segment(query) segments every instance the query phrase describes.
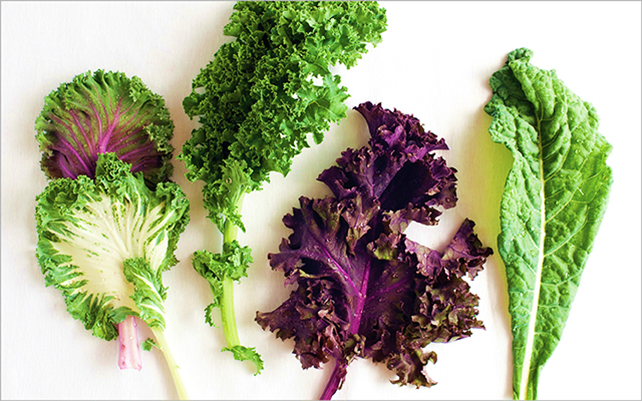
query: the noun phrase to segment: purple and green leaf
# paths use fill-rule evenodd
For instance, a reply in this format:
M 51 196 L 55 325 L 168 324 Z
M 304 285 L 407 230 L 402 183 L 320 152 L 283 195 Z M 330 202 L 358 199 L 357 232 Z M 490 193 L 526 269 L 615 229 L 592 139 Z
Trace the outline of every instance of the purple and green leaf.
M 70 83 L 63 83 L 46 97 L 44 107 L 36 121 L 37 139 L 43 152 L 41 166 L 49 178 L 77 178 L 80 174 L 94 178 L 98 154 L 113 152 L 123 161 L 132 165 L 131 172 L 143 172 L 147 181 L 153 184 L 166 180 L 172 173 L 171 159 L 173 148 L 169 142 L 173 135 L 174 126 L 161 96 L 150 91 L 138 77 L 127 78 L 124 73 L 99 71 L 77 75 Z

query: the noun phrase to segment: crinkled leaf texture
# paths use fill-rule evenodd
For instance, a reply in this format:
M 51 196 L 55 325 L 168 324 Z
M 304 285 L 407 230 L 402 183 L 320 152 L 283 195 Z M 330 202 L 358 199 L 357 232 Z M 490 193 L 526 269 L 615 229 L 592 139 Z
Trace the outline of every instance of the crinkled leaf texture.
M 217 254 L 204 250 L 195 252 L 192 260 L 194 269 L 209 283 L 214 299 L 205 309 L 205 321 L 211 326 L 215 327 L 212 315 L 214 308 L 220 308 L 224 318 L 225 298 L 225 280 L 240 282 L 241 277 L 247 277 L 247 270 L 252 262 L 251 251 L 248 246 L 241 247 L 238 241 L 234 240 L 229 243 L 224 243 L 222 254 Z M 234 344 L 223 348 L 222 351 L 231 351 L 237 361 L 251 361 L 256 366 L 256 376 L 263 370 L 264 364 L 259 354 L 255 348 L 246 347 L 239 344 Z
M 318 178 L 330 187 L 334 195 L 323 199 L 300 198 L 300 206 L 282 220 L 293 232 L 289 238 L 283 240 L 278 253 L 269 255 L 271 268 L 285 272 L 286 284 L 297 284 L 296 288 L 281 306 L 269 313 L 257 313 L 256 321 L 265 329 L 270 328 L 280 339 L 294 338 L 294 351 L 304 367 L 318 367 L 332 359 L 336 360 L 336 367 L 321 398 L 329 399 L 344 380 L 348 364 L 356 356 L 383 363 L 399 377 L 392 383 L 430 386 L 435 383 L 425 374 L 424 367 L 430 360 L 436 361 L 436 354 L 422 350 L 430 342 L 447 342 L 469 336 L 472 328 L 484 327 L 477 317 L 478 296 L 472 294 L 464 276 L 474 278 L 492 251 L 482 246 L 473 230 L 474 222 L 466 219 L 444 252 L 429 249 L 407 238 L 403 232 L 411 221 L 429 225 L 437 224 L 441 210 L 456 206 L 455 170 L 447 166 L 443 158 L 435 156 L 434 150 L 447 148 L 445 142 L 423 128 L 417 118 L 365 102 L 357 108 L 367 121 L 371 136 L 369 147 L 346 150 L 335 166 L 324 171 Z
M 239 194 L 259 189 L 271 171 L 288 174 L 294 157 L 307 147 L 309 133 L 318 144 L 331 124 L 344 118 L 347 108 L 344 103 L 348 96 L 346 88 L 340 85 L 340 76 L 330 73 L 330 66 L 339 63 L 352 67 L 366 50 L 366 43 L 376 44 L 381 41 L 381 34 L 386 28 L 385 11 L 375 2 L 238 2 L 223 32 L 236 40 L 222 45 L 206 68 L 202 69 L 192 83 L 193 92 L 183 101 L 185 112 L 191 117 L 198 117 L 200 125 L 184 145 L 179 158 L 186 163 L 188 180 L 204 180 L 204 203 L 210 217 L 222 231 L 226 217 L 242 228 L 238 206 Z M 312 82 L 314 77 L 319 77 L 319 83 Z
M 567 88 L 554 71 L 541 70 L 531 64 L 532 51 L 522 48 L 511 52 L 505 65 L 489 79 L 494 95 L 484 110 L 494 118 L 489 129 L 492 140 L 506 145 L 513 155 L 514 163 L 508 175 L 501 204 L 501 232 L 498 237 L 498 250 L 506 266 L 513 339 L 513 389 L 515 398 L 536 399 L 539 373 L 560 340 L 585 265 L 604 214 L 612 181 L 612 170 L 605 164 L 612 147 L 598 131 L 598 117 L 593 106 L 582 100 Z
M 231 347 L 224 347 L 221 351 L 228 351 L 232 353 L 235 360 L 240 361 L 249 361 L 254 365 L 256 369 L 255 376 L 259 375 L 264 368 L 264 363 L 260 355 L 254 347 L 247 347 L 240 345 L 235 345 Z
M 247 277 L 247 269 L 252 261 L 251 252 L 248 246 L 241 247 L 238 241 L 234 240 L 229 244 L 224 245 L 223 253 L 217 254 L 207 251 L 195 251 L 192 261 L 194 269 L 204 278 L 209 282 L 211 291 L 214 296 L 214 301 L 205 308 L 205 320 L 211 326 L 215 326 L 211 316 L 213 309 L 222 307 L 223 299 L 223 278 L 228 277 L 237 282 L 243 277 Z
M 153 192 L 146 185 L 142 173 L 130 173 L 131 165 L 123 162 L 114 153 L 98 154 L 95 181 L 84 175 L 76 179 L 64 178 L 53 180 L 37 198 L 36 215 L 38 238 L 37 257 L 47 285 L 52 285 L 62 292 L 70 315 L 79 320 L 98 337 L 111 341 L 119 335 L 116 325 L 130 315 L 137 316 L 150 326 L 164 329 L 166 289 L 162 283 L 162 273 L 177 263 L 174 254 L 178 240 L 189 220 L 189 203 L 179 186 L 171 182 L 159 183 Z
M 75 178 L 82 174 L 94 178 L 98 154 L 110 152 L 116 153 L 120 159 L 132 165 L 132 172 L 142 172 L 151 185 L 166 180 L 172 173 L 171 159 L 173 148 L 169 142 L 173 135 L 174 126 L 162 97 L 150 91 L 138 77 L 128 78 L 124 73 L 99 71 L 76 75 L 71 82 L 62 84 L 45 98 L 44 107 L 36 121 L 37 139 L 43 152 L 41 166 L 49 178 Z

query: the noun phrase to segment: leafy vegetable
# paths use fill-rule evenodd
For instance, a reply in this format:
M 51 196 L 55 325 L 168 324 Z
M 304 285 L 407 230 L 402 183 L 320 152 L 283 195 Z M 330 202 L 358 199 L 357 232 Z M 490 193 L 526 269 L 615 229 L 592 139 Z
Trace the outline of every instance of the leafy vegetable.
M 138 77 L 127 78 L 124 73 L 99 71 L 77 75 L 71 82 L 62 84 L 45 98 L 45 106 L 36 121 L 37 139 L 43 154 L 41 165 L 49 178 L 75 178 L 82 174 L 94 178 L 98 154 L 113 152 L 122 160 L 131 164 L 133 172 L 142 171 L 149 182 L 153 184 L 167 179 L 172 173 L 171 159 L 173 148 L 168 142 L 172 138 L 174 126 L 161 96 L 150 91 Z
M 37 196 L 36 217 L 38 238 L 37 256 L 47 286 L 52 285 L 62 291 L 69 313 L 97 337 L 110 341 L 120 335 L 120 347 L 139 347 L 135 340 L 135 317 L 146 323 L 153 333 L 173 375 L 180 397 L 186 398 L 186 392 L 164 335 L 166 287 L 162 285 L 162 273 L 177 263 L 174 254 L 179 237 L 189 220 L 189 203 L 178 185 L 170 182 L 160 182 L 153 191 L 146 186 L 142 173 L 130 173 L 131 165 L 118 159 L 114 153 L 98 154 L 94 181 L 83 174 L 76 179 L 64 178 L 51 181 L 42 193 Z M 119 359 L 120 368 L 131 367 L 140 369 L 140 362 L 128 358 L 133 354 L 127 350 Z
M 332 190 L 334 196 L 321 199 L 300 198 L 300 207 L 284 217 L 284 224 L 294 231 L 288 240 L 283 240 L 278 254 L 269 254 L 271 268 L 285 272 L 286 284 L 298 284 L 289 299 L 271 313 L 257 313 L 256 320 L 264 329 L 268 328 L 283 340 L 294 338 L 294 351 L 304 368 L 317 367 L 335 358 L 336 365 L 320 399 L 330 399 L 345 379 L 348 365 L 356 356 L 383 363 L 399 377 L 393 383 L 431 387 L 435 382 L 424 373 L 424 366 L 430 361 L 436 362 L 436 353 L 422 351 L 430 342 L 447 342 L 470 336 L 472 328 L 484 327 L 477 317 L 478 296 L 472 294 L 464 276 L 474 279 L 492 250 L 483 247 L 473 231 L 474 222 L 466 219 L 451 242 L 443 252 L 429 249 L 407 238 L 403 232 L 411 221 L 429 225 L 437 225 L 441 210 L 456 206 L 455 170 L 447 166 L 443 158 L 434 156 L 433 150 L 448 149 L 443 139 L 424 129 L 416 118 L 364 102 L 357 109 L 367 120 L 371 136 L 370 147 L 346 150 L 337 161 L 338 165 L 325 170 L 318 178 Z
M 203 197 L 208 216 L 223 234 L 223 253 L 216 255 L 208 251 L 197 252 L 194 258 L 194 267 L 210 284 L 215 300 L 206 309 L 206 321 L 212 324 L 211 313 L 214 307 L 220 307 L 227 346 L 224 350 L 231 350 L 237 359 L 254 361 L 259 373 L 263 363 L 254 349 L 241 346 L 236 327 L 233 305 L 233 282 L 246 275 L 247 266 L 251 263 L 250 249 L 239 245 L 236 241 L 238 227 L 244 230 L 240 212 L 245 194 L 260 189 L 264 182 L 269 182 L 269 172 L 288 173 L 294 156 L 307 147 L 309 133 L 317 144 L 322 141 L 325 129 L 345 116 L 347 93 L 345 87 L 340 86 L 340 77 L 330 72 L 330 66 L 339 63 L 352 67 L 366 50 L 366 43 L 378 44 L 386 27 L 385 12 L 374 2 L 238 2 L 223 33 L 237 39 L 221 46 L 210 63 L 194 79 L 191 93 L 183 102 L 185 112 L 191 117 L 198 116 L 199 126 L 184 145 L 180 157 L 188 167 L 187 179 L 204 181 Z
M 484 110 L 494 118 L 489 129 L 493 141 L 506 145 L 513 155 L 514 163 L 508 175 L 501 204 L 501 232 L 498 237 L 499 252 L 506 266 L 513 339 L 513 390 L 515 399 L 536 399 L 539 374 L 560 340 L 585 265 L 604 214 L 612 181 L 612 172 L 605 162 L 612 148 L 598 131 L 598 118 L 594 107 L 571 92 L 557 76 L 554 70 L 546 71 L 529 64 L 533 51 L 523 48 L 511 52 L 504 67 L 494 73 L 490 81 L 493 97 Z

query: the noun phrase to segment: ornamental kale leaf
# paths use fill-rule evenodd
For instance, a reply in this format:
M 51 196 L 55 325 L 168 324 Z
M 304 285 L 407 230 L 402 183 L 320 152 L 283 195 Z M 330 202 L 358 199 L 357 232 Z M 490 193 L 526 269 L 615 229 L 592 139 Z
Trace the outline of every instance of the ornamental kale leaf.
M 482 246 L 473 230 L 474 222 L 465 220 L 453 239 L 443 252 L 429 249 L 407 238 L 403 232 L 411 221 L 429 225 L 436 225 L 442 210 L 456 206 L 455 169 L 448 167 L 443 158 L 434 156 L 433 150 L 448 148 L 443 140 L 424 130 L 417 118 L 364 102 L 357 109 L 367 120 L 371 137 L 368 147 L 346 150 L 335 166 L 324 171 L 318 178 L 332 190 L 334 196 L 321 199 L 300 198 L 300 206 L 282 220 L 293 232 L 289 238 L 283 240 L 278 253 L 269 255 L 271 268 L 285 272 L 286 284 L 298 284 L 288 299 L 274 311 L 266 313 L 257 312 L 256 320 L 265 329 L 269 328 L 280 339 L 294 338 L 294 351 L 304 368 L 318 367 L 334 358 L 336 365 L 320 399 L 330 399 L 345 379 L 348 365 L 356 356 L 383 363 L 399 377 L 393 383 L 430 387 L 435 383 L 424 372 L 424 366 L 430 361 L 436 362 L 436 353 L 422 351 L 429 343 L 453 341 L 471 335 L 471 329 L 484 327 L 477 317 L 478 296 L 472 294 L 464 276 L 474 278 L 492 251 Z
M 138 77 L 127 78 L 123 73 L 98 70 L 92 74 L 89 72 L 75 76 L 71 82 L 62 84 L 45 98 L 45 106 L 36 121 L 37 139 L 43 152 L 41 166 L 49 178 L 75 178 L 82 174 L 94 178 L 98 154 L 113 152 L 122 160 L 132 165 L 132 172 L 142 171 L 148 183 L 155 184 L 168 178 L 172 172 L 171 160 L 173 148 L 168 142 L 172 138 L 174 126 L 162 97 L 150 91 Z
M 493 119 L 489 132 L 493 141 L 504 144 L 513 153 L 514 163 L 507 177 L 500 212 L 501 231 L 498 237 L 498 251 L 506 266 L 513 340 L 513 397 L 521 399 L 535 399 L 541 370 L 559 342 L 586 263 L 605 212 L 612 181 L 612 169 L 605 163 L 612 147 L 598 131 L 598 117 L 594 107 L 581 99 L 567 88 L 554 71 L 541 70 L 530 63 L 533 51 L 523 48 L 511 52 L 505 65 L 491 76 L 490 84 L 494 96 L 484 109 Z
M 237 359 L 254 361 L 259 373 L 263 365 L 256 350 L 240 346 L 233 309 L 233 282 L 246 275 L 246 269 L 251 260 L 249 247 L 241 247 L 236 241 L 238 229 L 245 230 L 240 216 L 244 194 L 260 189 L 268 181 L 270 172 L 289 173 L 293 158 L 308 146 L 309 135 L 317 144 L 322 141 L 324 131 L 345 116 L 347 107 L 344 103 L 348 96 L 346 88 L 340 85 L 340 77 L 330 72 L 330 66 L 340 63 L 348 67 L 354 66 L 369 44 L 377 45 L 386 26 L 385 12 L 374 2 L 238 2 L 223 32 L 236 40 L 222 45 L 212 60 L 193 80 L 192 93 L 184 99 L 183 105 L 188 117 L 198 117 L 200 126 L 193 130 L 191 138 L 183 145 L 179 158 L 186 163 L 188 180 L 204 180 L 203 196 L 208 215 L 223 235 L 223 254 L 216 255 L 208 251 L 196 252 L 193 266 L 210 284 L 215 300 L 206 309 L 206 321 L 211 323 L 212 308 L 220 308 L 227 347 Z M 233 255 L 244 255 L 243 261 Z
M 152 191 L 146 184 L 142 173 L 131 173 L 131 165 L 122 161 L 114 153 L 98 154 L 94 180 L 82 174 L 77 179 L 63 178 L 52 180 L 41 194 L 37 196 L 36 217 L 38 240 L 36 254 L 47 286 L 53 286 L 62 292 L 69 313 L 96 336 L 109 341 L 119 336 L 121 352 L 119 364 L 122 368 L 132 367 L 141 369 L 136 360 L 130 365 L 126 355 L 136 354 L 137 345 L 134 316 L 146 323 L 154 334 L 169 366 L 181 398 L 187 396 L 164 335 L 166 287 L 162 285 L 162 273 L 177 263 L 174 254 L 179 238 L 189 220 L 189 202 L 178 185 L 170 182 L 160 182 Z

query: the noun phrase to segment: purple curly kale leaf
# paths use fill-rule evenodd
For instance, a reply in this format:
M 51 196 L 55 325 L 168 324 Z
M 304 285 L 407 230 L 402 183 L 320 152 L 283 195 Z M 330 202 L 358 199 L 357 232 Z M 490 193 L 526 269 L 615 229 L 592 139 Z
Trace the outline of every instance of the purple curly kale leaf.
M 324 171 L 318 178 L 332 190 L 334 196 L 321 199 L 300 198 L 300 207 L 284 217 L 284 224 L 293 231 L 289 238 L 283 240 L 278 253 L 268 255 L 272 269 L 284 271 L 287 284 L 298 284 L 288 299 L 273 312 L 257 313 L 256 320 L 263 328 L 272 330 L 279 339 L 294 339 L 294 351 L 304 368 L 318 367 L 334 359 L 336 365 L 320 399 L 330 399 L 345 380 L 348 365 L 355 357 L 368 358 L 385 365 L 399 377 L 392 383 L 431 387 L 435 382 L 426 375 L 424 368 L 429 361 L 436 362 L 436 354 L 422 349 L 432 342 L 446 342 L 470 336 L 471 329 L 484 327 L 477 317 L 478 296 L 472 294 L 464 276 L 474 279 L 492 250 L 483 246 L 473 231 L 474 223 L 466 219 L 443 253 L 429 249 L 407 238 L 403 232 L 411 221 L 432 225 L 437 224 L 442 209 L 454 208 L 456 201 L 455 170 L 447 166 L 443 158 L 434 156 L 433 150 L 447 149 L 445 142 L 423 128 L 416 118 L 369 103 L 365 103 L 356 108 L 367 120 L 371 136 L 369 147 L 346 150 L 335 166 Z

